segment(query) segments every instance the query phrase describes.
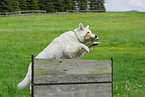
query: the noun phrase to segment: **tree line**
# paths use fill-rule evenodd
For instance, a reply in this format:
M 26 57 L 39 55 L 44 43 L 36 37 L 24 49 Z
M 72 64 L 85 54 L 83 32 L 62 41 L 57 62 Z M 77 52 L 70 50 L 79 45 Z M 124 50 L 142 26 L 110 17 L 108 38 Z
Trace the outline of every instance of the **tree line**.
M 60 12 L 62 12 L 68 10 L 105 10 L 105 6 L 104 5 L 105 1 L 103 0 L 1 0 L 0 3 L 0 12 L 10 12 L 24 10 L 46 10 L 48 12 L 55 12 L 56 10 Z

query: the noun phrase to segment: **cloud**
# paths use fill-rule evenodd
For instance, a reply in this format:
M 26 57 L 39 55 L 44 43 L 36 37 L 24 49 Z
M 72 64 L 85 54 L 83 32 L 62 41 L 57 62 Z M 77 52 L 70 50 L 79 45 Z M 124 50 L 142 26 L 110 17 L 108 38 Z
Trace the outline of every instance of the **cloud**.
M 130 0 L 129 3 L 133 6 L 144 7 L 144 3 L 143 5 L 144 2 L 141 0 Z
M 145 0 L 106 0 L 105 6 L 108 12 L 109 11 L 128 11 L 133 10 L 144 11 L 145 13 Z

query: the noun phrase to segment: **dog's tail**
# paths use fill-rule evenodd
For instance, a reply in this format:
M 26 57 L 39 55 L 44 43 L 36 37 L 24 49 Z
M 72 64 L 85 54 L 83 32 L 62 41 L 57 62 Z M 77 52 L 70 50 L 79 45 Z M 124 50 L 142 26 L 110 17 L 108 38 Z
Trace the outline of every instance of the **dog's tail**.
M 30 85 L 31 81 L 31 64 L 30 64 L 27 75 L 26 76 L 23 81 L 20 82 L 17 86 L 18 89 L 21 90 L 25 88 Z
M 21 90 L 25 88 L 30 85 L 31 81 L 30 78 L 30 74 L 28 72 L 27 74 L 23 81 L 18 84 L 17 87 L 20 91 Z

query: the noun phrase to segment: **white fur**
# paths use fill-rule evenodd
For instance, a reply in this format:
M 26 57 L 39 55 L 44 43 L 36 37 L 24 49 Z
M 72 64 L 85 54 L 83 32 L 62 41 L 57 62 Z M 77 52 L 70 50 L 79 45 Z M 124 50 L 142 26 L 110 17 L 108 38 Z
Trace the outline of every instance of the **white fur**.
M 89 31 L 89 27 L 88 25 L 85 29 L 83 25 L 83 24 L 80 23 L 78 28 L 73 31 L 66 32 L 61 35 L 53 40 L 45 49 L 36 56 L 36 58 L 40 58 L 55 59 L 66 59 L 71 58 L 80 57 L 85 54 L 79 55 L 78 56 L 78 52 L 83 48 L 84 49 L 88 52 L 89 52 L 89 50 L 88 46 L 85 45 L 86 41 L 84 41 L 84 37 L 88 31 L 89 33 L 90 31 L 90 36 L 93 38 L 95 38 L 95 35 L 91 33 L 90 29 Z M 21 90 L 25 88 L 29 85 L 30 85 L 31 81 L 31 62 L 28 69 L 28 72 L 26 76 L 23 81 L 19 83 L 17 87 Z

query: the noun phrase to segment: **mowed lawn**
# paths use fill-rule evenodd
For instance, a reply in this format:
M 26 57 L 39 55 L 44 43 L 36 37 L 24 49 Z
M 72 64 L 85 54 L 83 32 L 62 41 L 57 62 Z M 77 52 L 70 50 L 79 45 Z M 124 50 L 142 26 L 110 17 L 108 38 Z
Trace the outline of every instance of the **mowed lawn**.
M 59 14 L 32 15 L 13 16 L 5 17 L 0 17 L 0 97 L 30 97 L 29 88 L 27 88 L 21 91 L 17 89 L 17 84 L 22 81 L 26 74 L 28 66 L 31 61 L 31 55 L 34 54 L 35 56 L 45 48 L 54 38 L 67 31 L 72 30 L 78 27 L 79 23 L 83 23 L 85 26 L 90 25 L 90 30 L 99 37 L 100 45 L 91 48 L 89 53 L 87 53 L 81 58 L 84 59 L 111 60 L 110 59 L 112 56 L 114 60 L 114 64 L 113 69 L 114 69 L 113 76 L 113 97 L 145 97 L 145 12 L 140 12 L 132 11 L 130 12 L 118 12 L 96 13 L 81 13 Z

